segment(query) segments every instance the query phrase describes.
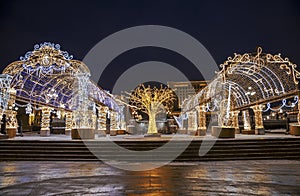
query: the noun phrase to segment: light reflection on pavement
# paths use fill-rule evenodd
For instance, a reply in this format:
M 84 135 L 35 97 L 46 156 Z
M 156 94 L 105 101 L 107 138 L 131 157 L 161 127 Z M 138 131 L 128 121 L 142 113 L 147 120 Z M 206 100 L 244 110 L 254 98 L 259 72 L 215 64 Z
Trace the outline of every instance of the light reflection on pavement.
M 0 195 L 133 195 L 137 194 L 146 195 L 207 195 L 215 194 L 248 195 L 280 195 L 285 194 L 296 195 L 300 195 L 300 161 L 276 160 L 262 161 L 234 161 L 212 162 L 184 163 L 172 163 L 163 167 L 148 171 L 134 172 L 117 169 L 99 162 L 33 162 L 29 161 L 11 162 L 0 162 Z

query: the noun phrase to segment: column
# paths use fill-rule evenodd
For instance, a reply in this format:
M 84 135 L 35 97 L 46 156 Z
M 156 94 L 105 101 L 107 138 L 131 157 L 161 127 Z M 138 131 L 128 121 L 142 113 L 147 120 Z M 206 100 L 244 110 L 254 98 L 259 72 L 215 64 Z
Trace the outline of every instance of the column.
M 264 134 L 264 129 L 262 115 L 263 105 L 256 105 L 250 108 L 254 109 L 253 110 L 255 119 L 255 134 L 259 135 Z
M 42 112 L 41 127 L 40 136 L 50 136 L 50 120 L 51 108 L 49 107 L 42 107 L 41 110 L 42 108 Z
M 245 110 L 241 113 L 243 114 L 244 130 L 241 132 L 245 134 L 250 134 L 252 133 L 251 128 L 250 120 L 249 111 L 247 110 Z
M 119 105 L 119 110 L 120 108 L 119 115 L 119 128 L 120 130 L 124 130 L 125 132 L 126 128 L 125 113 L 125 105 Z
M 18 126 L 17 120 L 16 118 L 17 112 L 13 110 L 13 109 L 15 105 L 16 94 L 16 90 L 12 88 L 10 88 L 9 91 L 9 98 L 7 104 L 9 109 L 4 112 L 6 116 L 6 131 L 8 135 L 9 138 L 12 138 L 16 136 L 16 134 Z
M 235 129 L 235 133 L 238 134 L 240 133 L 239 124 L 239 120 L 238 116 L 240 112 L 241 111 L 231 111 L 230 115 L 232 119 L 231 118 L 232 122 L 232 127 L 236 128 Z
M 94 139 L 95 137 L 96 116 L 94 110 L 93 112 L 94 107 L 91 107 L 94 103 L 88 99 L 88 92 L 89 74 L 85 73 L 79 73 L 75 75 L 77 79 L 75 83 L 76 89 L 77 87 L 77 92 L 76 96 L 73 97 L 73 104 L 75 108 L 73 112 L 73 124 L 71 132 L 71 135 L 72 139 Z
M 206 135 L 206 115 L 205 106 L 203 105 L 199 106 L 197 106 L 196 109 L 198 113 L 198 132 L 199 134 L 197 135 L 204 136 Z
M 72 128 L 72 112 L 68 111 L 64 114 L 66 114 L 66 124 L 65 133 L 66 135 L 70 135 Z
M 99 134 L 101 135 L 105 135 L 106 133 L 106 115 L 108 110 L 109 109 L 105 106 L 100 105 L 98 108 L 98 112 L 97 127 L 98 136 Z
M 110 111 L 110 135 L 113 136 L 117 135 L 117 129 L 118 131 L 117 123 L 118 119 L 117 118 L 117 114 L 118 116 L 117 112 L 113 111 Z
M 197 131 L 197 115 L 196 110 L 191 110 L 193 111 L 190 111 L 186 114 L 188 114 L 188 133 L 192 135 L 195 135 Z

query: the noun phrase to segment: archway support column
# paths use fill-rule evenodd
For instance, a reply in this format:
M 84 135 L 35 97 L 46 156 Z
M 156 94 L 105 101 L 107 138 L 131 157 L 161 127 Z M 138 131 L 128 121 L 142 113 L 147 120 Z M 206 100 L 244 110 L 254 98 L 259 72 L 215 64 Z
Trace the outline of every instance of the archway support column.
M 100 105 L 98 108 L 98 112 L 97 125 L 97 130 L 98 136 L 101 135 L 105 135 L 107 134 L 106 127 L 106 117 L 108 109 L 108 107 Z
M 118 113 L 115 111 L 110 111 L 110 135 L 113 136 L 117 135 L 118 125 Z
M 40 136 L 50 136 L 50 120 L 51 108 L 49 107 L 42 107 L 42 114 L 41 125 Z
M 188 119 L 188 133 L 191 135 L 196 135 L 197 129 L 197 112 L 196 110 L 192 110 L 188 112 L 187 111 Z
M 249 112 L 248 110 L 245 110 L 243 111 L 242 112 L 243 121 L 244 125 L 244 129 L 242 131 L 243 134 L 251 134 L 255 133 L 251 130 L 251 126 Z
M 67 111 L 66 114 L 66 124 L 65 133 L 66 135 L 70 135 L 71 134 L 72 126 L 72 112 Z
M 255 119 L 255 134 L 257 135 L 261 135 L 265 134 L 263 123 L 262 115 L 263 105 L 256 105 L 250 108 L 254 109 L 253 110 Z
M 231 113 L 232 123 L 232 127 L 236 128 L 235 129 L 235 133 L 238 134 L 240 133 L 239 124 L 239 120 L 238 116 L 240 112 L 239 110 L 237 111 L 232 111 Z
M 17 120 L 16 118 L 17 112 L 13 110 L 14 106 L 15 106 L 16 94 L 16 90 L 12 88 L 10 88 L 9 91 L 8 108 L 9 109 L 5 111 L 7 123 L 6 121 L 6 133 L 7 131 L 8 138 L 12 138 L 16 136 L 16 134 L 18 126 Z
M 85 73 L 79 73 L 75 75 L 77 79 L 76 83 L 77 87 L 77 97 L 73 98 L 73 104 L 76 109 L 73 112 L 73 119 L 71 135 L 72 139 L 93 139 L 95 138 L 95 134 L 96 118 L 95 111 L 92 110 L 91 107 L 93 104 L 91 100 L 90 101 L 88 97 L 89 91 L 88 93 L 89 74 Z
M 196 109 L 198 113 L 198 135 L 201 136 L 205 136 L 206 134 L 206 117 L 205 106 L 203 105 L 199 106 L 197 106 Z

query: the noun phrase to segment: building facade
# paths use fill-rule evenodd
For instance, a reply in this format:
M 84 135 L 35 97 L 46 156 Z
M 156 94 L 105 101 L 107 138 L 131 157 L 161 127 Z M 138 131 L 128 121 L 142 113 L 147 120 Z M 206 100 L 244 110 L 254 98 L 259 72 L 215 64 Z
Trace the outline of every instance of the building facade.
M 192 81 L 176 82 L 170 81 L 172 82 L 168 82 L 167 84 L 169 88 L 173 89 L 176 94 L 178 98 L 178 108 L 181 108 L 182 102 L 189 97 L 196 94 L 197 93 L 202 89 L 207 86 L 208 81 Z

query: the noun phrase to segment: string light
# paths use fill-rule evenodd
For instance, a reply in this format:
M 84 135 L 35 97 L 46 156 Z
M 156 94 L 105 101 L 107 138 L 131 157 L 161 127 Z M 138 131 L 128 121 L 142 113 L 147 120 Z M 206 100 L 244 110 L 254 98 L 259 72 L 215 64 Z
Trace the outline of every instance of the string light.
M 147 114 L 148 114 L 149 120 L 148 130 L 148 134 L 153 134 L 157 133 L 156 120 L 156 115 L 159 113 L 164 112 L 169 110 L 173 107 L 173 103 L 175 99 L 175 97 L 174 93 L 171 89 L 160 86 L 160 88 L 155 87 L 151 88 L 150 86 L 146 87 L 142 84 L 138 87 L 132 92 L 131 93 L 127 92 L 125 93 L 128 95 L 128 99 L 130 103 L 130 105 L 138 110 Z

